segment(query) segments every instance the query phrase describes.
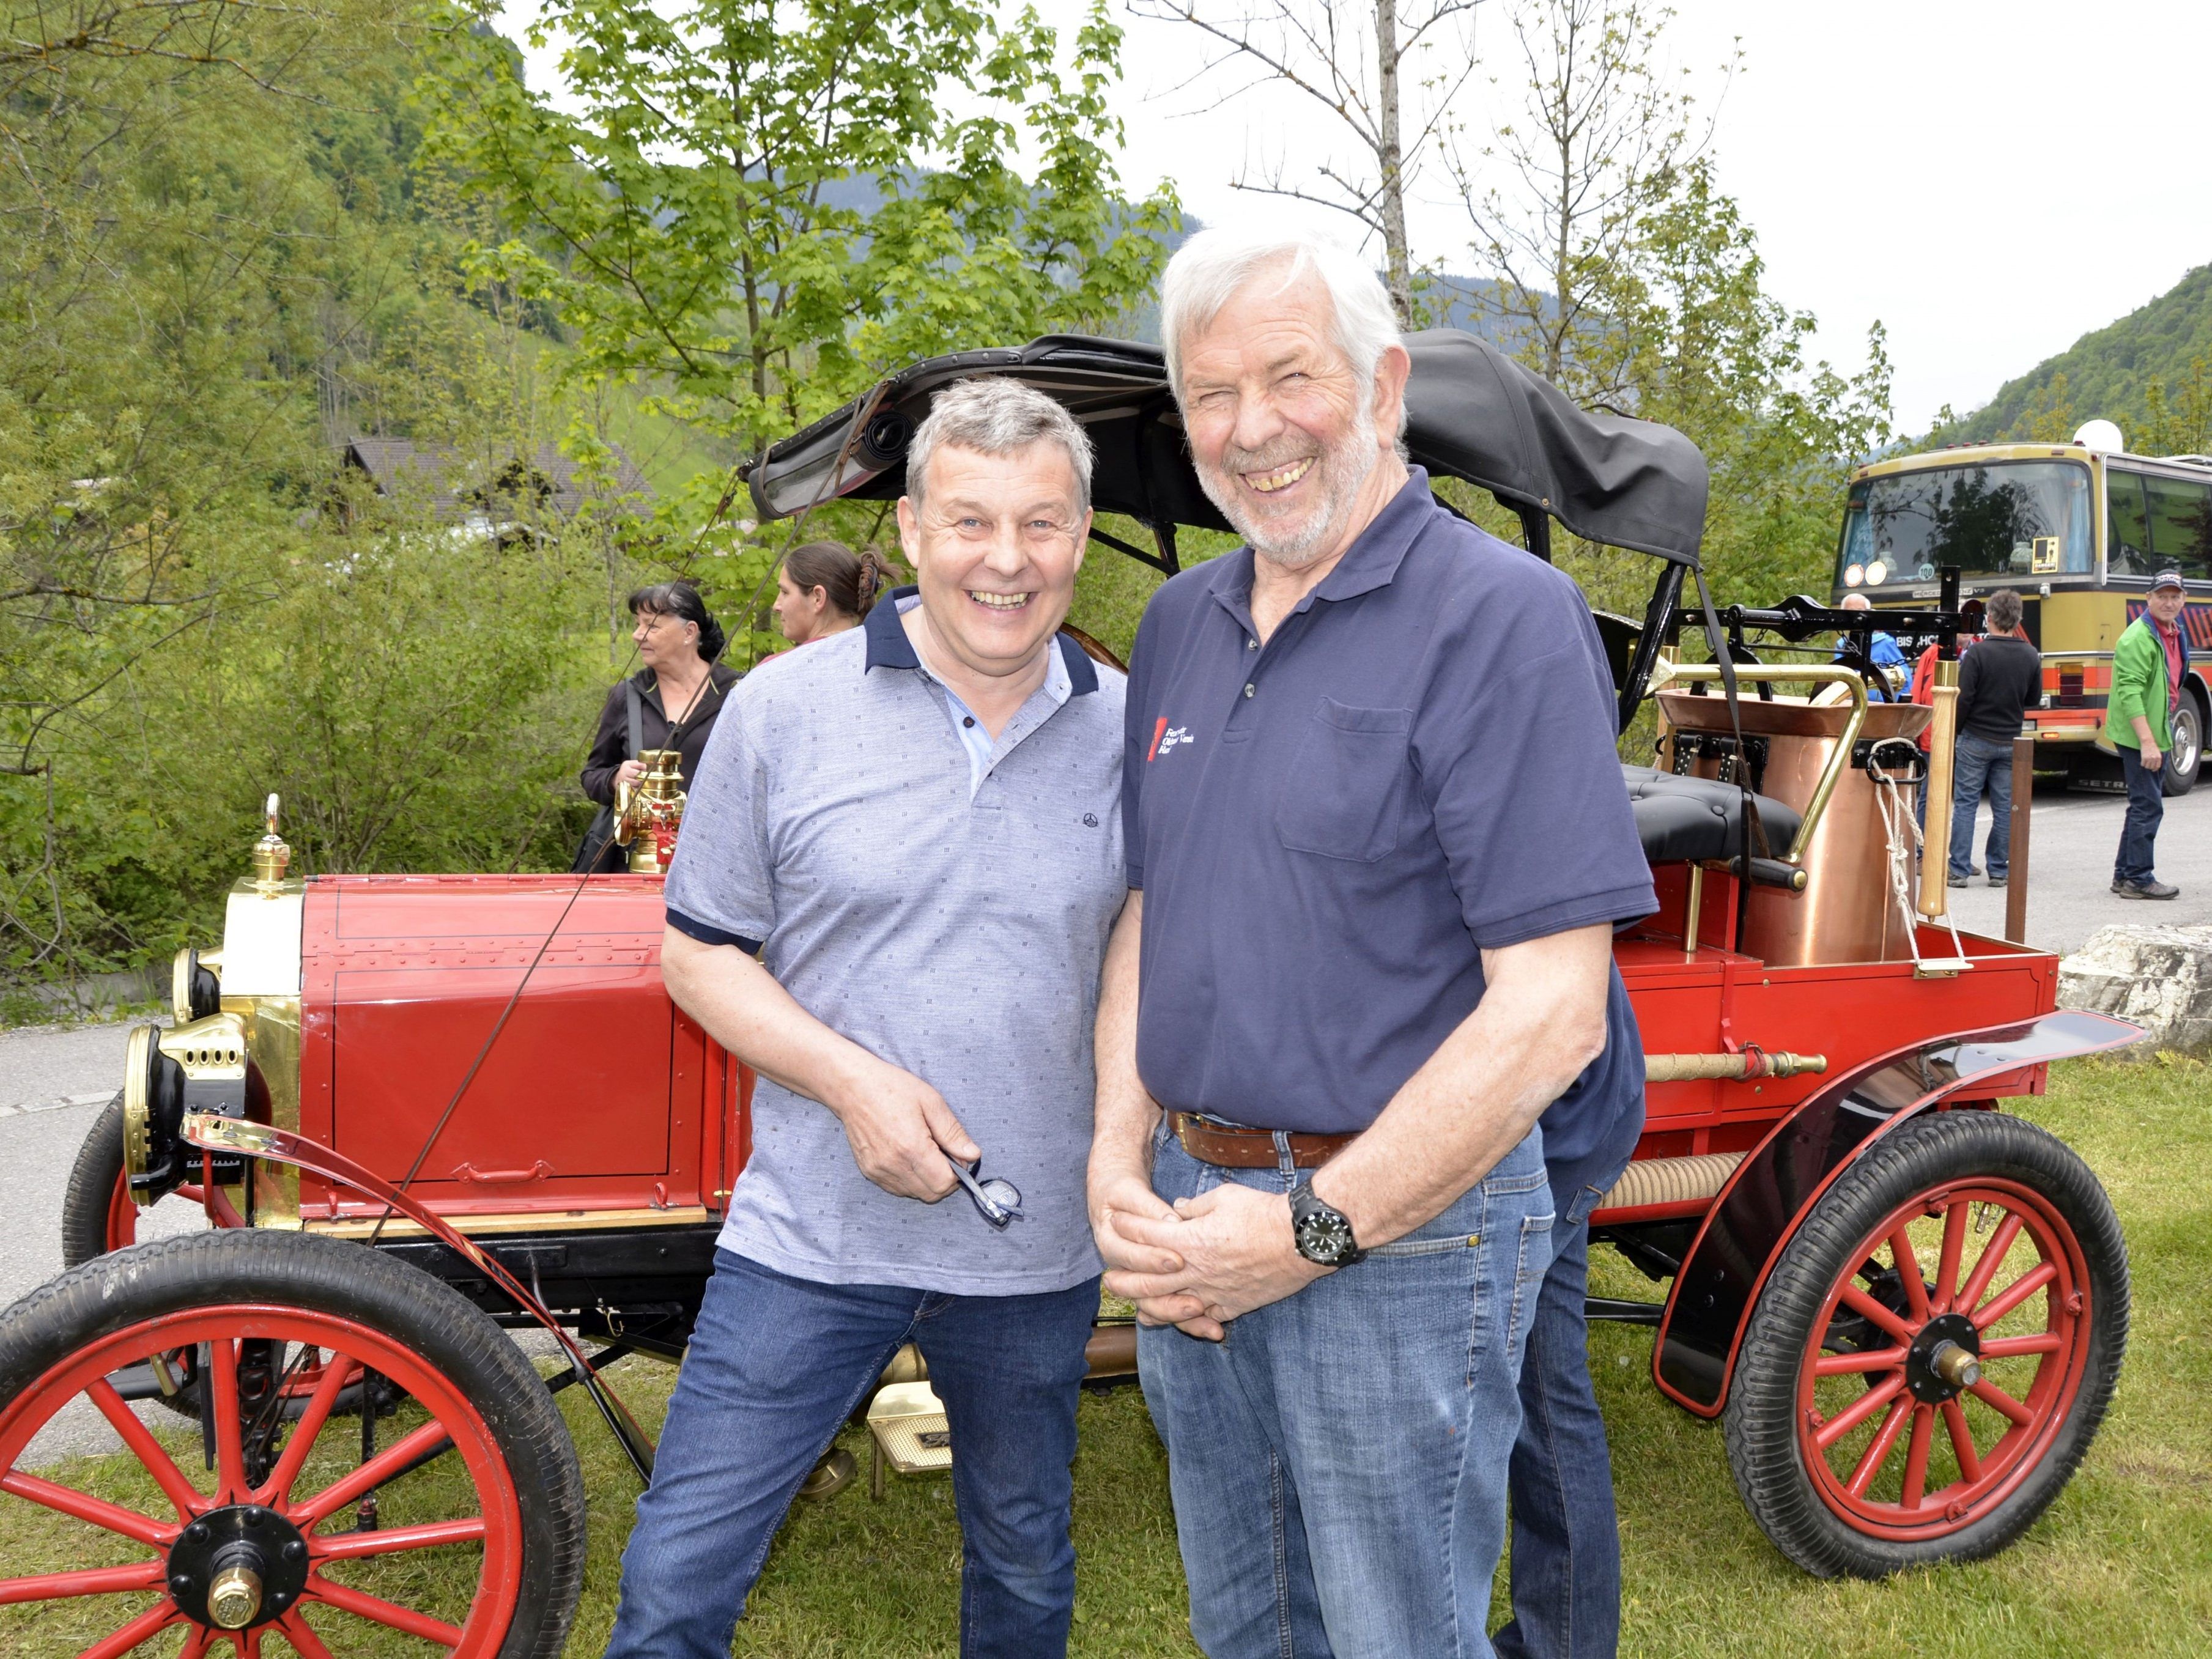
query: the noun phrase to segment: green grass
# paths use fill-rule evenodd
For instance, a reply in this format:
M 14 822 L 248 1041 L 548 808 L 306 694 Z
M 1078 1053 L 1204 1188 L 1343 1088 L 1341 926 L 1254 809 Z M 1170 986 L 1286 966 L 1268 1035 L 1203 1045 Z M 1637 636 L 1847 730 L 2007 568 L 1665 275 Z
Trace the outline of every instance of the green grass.
M 2074 1145 L 2097 1171 L 2118 1205 L 2130 1245 L 2136 1309 L 2128 1363 L 2113 1410 L 2086 1464 L 2063 1497 L 2025 1538 L 1994 1560 L 1869 1583 L 1808 1579 L 1768 1547 L 1736 1499 L 1719 1430 L 1668 1405 L 1650 1385 L 1649 1331 L 1603 1326 L 1591 1338 L 1593 1367 L 1613 1438 L 1626 1564 L 1624 1653 L 1634 1656 L 1895 1656 L 1907 1651 L 2181 1656 L 2212 1650 L 2212 1067 L 2172 1057 L 2152 1064 L 2085 1061 L 2058 1067 L 2050 1096 L 2015 1105 Z M 732 1651 L 766 1659 L 955 1654 L 959 1539 L 945 1480 L 893 1478 L 884 1501 L 871 1502 L 863 1480 L 827 1504 L 800 1505 L 779 1540 Z M 1075 1518 L 1080 1579 L 1073 1652 L 1085 1656 L 1190 1655 L 1162 1452 L 1136 1389 L 1084 1399 Z M 590 1498 L 590 1561 L 570 1654 L 598 1655 L 610 1630 L 635 1485 L 587 1403 L 570 1390 L 562 1402 L 582 1455 Z M 13 1500 L 0 1500 L 0 1570 L 10 1574 L 131 1558 L 128 1546 L 103 1557 L 100 1534 Z M 118 1597 L 0 1611 L 0 1653 L 72 1653 L 125 1616 Z M 127 1459 L 46 1473 L 150 1508 L 158 1501 Z M 672 1370 L 633 1359 L 617 1371 L 624 1395 L 651 1428 L 664 1411 Z M 457 1590 L 422 1554 L 403 1559 L 422 1580 L 372 1586 L 417 1605 L 450 1604 Z M 1650 1295 L 1641 1276 L 1601 1251 L 1593 1286 L 1601 1294 Z M 450 1472 L 410 1495 L 426 1516 L 464 1497 Z M 339 1648 L 340 1654 L 421 1655 L 422 1645 L 398 1637 Z M 866 1435 L 853 1431 L 844 1442 L 866 1468 Z

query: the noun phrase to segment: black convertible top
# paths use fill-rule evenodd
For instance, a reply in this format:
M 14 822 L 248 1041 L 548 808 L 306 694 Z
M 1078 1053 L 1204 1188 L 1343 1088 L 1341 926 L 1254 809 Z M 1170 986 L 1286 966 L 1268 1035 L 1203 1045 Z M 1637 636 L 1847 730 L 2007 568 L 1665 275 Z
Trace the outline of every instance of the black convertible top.
M 1413 360 L 1406 446 L 1413 462 L 1483 489 L 1537 526 L 1547 514 L 1583 538 L 1696 567 L 1707 498 L 1708 472 L 1697 447 L 1674 429 L 1651 422 L 1588 412 L 1486 342 L 1462 331 L 1434 330 L 1404 337 Z M 889 377 L 872 392 L 774 447 L 750 474 L 751 494 L 763 518 L 784 517 L 835 496 L 886 501 L 903 494 L 905 447 L 939 386 L 974 375 L 1012 374 L 1061 401 L 1086 427 L 1097 448 L 1093 506 L 1146 523 L 1171 550 L 1173 526 L 1229 527 L 1198 486 L 1158 347 L 1087 336 L 1047 336 L 1025 345 L 956 354 L 918 362 Z

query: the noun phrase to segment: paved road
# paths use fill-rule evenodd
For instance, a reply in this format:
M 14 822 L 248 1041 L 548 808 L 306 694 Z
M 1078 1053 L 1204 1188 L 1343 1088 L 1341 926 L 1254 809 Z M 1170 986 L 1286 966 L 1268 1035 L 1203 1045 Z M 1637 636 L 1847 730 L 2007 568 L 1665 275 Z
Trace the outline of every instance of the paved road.
M 14 1301 L 60 1271 L 59 1209 L 70 1169 L 96 1114 L 118 1087 L 127 1023 L 70 1029 L 41 1028 L 0 1033 L 0 1305 Z M 2148 903 L 2124 901 L 2110 893 L 2111 868 L 2125 803 L 2118 796 L 2044 788 L 2033 800 L 2028 934 L 2031 944 L 2063 952 L 2075 949 L 2108 923 L 2212 923 L 2212 779 L 2203 788 L 2170 802 L 2160 839 L 2159 873 L 2184 890 L 2175 902 Z M 1950 894 L 1961 927 L 2001 935 L 2006 895 L 1975 878 L 1970 888 Z M 201 1224 L 197 1212 L 173 1200 L 142 1227 L 141 1237 L 191 1229 Z M 57 1438 L 53 1452 L 112 1445 L 105 1424 L 94 1418 Z M 1976 829 L 1978 845 L 1987 838 L 1987 811 Z
M 2187 796 L 2169 799 L 2156 845 L 2159 878 L 2181 888 L 2180 896 L 2169 902 L 2138 902 L 2122 899 L 2110 891 L 2113 863 L 2124 812 L 2124 797 L 2100 793 L 2070 793 L 2054 784 L 2038 788 L 2033 803 L 2027 924 L 2028 943 L 2063 954 L 2076 950 L 2100 928 L 2109 925 L 2212 924 L 2212 773 Z M 1949 895 L 1960 928 L 2002 937 L 2007 895 L 1976 876 L 1966 889 Z M 1985 806 L 1977 817 L 1974 863 L 1984 864 L 1990 816 Z

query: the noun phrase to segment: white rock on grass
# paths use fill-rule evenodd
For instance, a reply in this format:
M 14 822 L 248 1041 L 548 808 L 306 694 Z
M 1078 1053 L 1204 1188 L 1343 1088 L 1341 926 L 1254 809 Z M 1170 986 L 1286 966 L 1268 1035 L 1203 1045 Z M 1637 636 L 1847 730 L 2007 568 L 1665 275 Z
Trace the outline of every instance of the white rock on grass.
M 2188 1050 L 2212 1049 L 2212 925 L 2158 927 L 2108 927 L 2100 930 L 2077 952 L 2061 960 L 2058 999 L 2059 1006 L 2117 1016 L 2144 1025 L 2158 1048 Z

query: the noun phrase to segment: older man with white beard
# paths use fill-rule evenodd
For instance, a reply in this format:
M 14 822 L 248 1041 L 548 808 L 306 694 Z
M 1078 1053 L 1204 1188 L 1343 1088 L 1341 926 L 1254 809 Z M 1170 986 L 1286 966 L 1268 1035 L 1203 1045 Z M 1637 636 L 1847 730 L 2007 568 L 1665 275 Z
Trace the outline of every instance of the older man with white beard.
M 1447 513 L 1397 449 L 1410 364 L 1380 282 L 1349 253 L 1291 240 L 1206 232 L 1177 252 L 1162 292 L 1166 360 L 1202 485 L 1249 545 L 1171 580 L 1152 602 L 1133 653 L 1122 798 L 1130 894 L 1109 951 L 1097 1030 L 1098 1099 L 1089 1201 L 1110 1289 L 1138 1301 L 1145 1389 L 1168 1450 L 1194 1635 L 1212 1659 L 1480 1656 L 1523 1404 L 1516 1382 L 1559 1255 L 1572 1328 L 1545 1327 L 1589 1398 L 1581 1339 L 1582 1223 L 1641 1128 L 1642 1054 L 1609 951 L 1612 924 L 1655 908 L 1613 746 L 1611 684 L 1589 611 L 1565 576 Z M 1543 1570 L 1515 1590 L 1521 1652 L 1593 1652 L 1613 1642 L 1604 1564 L 1575 1559 L 1572 1517 L 1547 1512 Z M 1532 1417 L 1532 1510 L 1612 1509 L 1599 1425 L 1595 1470 L 1537 1472 L 1533 1461 L 1588 1462 L 1554 1436 L 1540 1388 Z

